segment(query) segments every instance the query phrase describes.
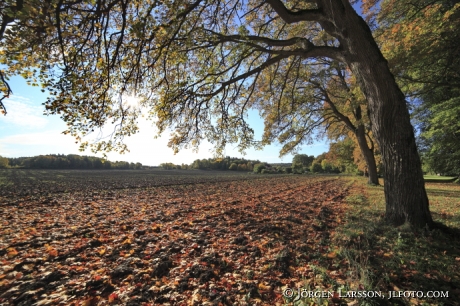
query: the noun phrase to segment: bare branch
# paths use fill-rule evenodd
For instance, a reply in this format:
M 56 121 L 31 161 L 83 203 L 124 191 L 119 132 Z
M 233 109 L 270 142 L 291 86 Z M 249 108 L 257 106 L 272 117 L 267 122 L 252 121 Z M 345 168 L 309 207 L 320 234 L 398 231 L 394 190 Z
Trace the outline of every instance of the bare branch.
M 230 85 L 246 78 L 255 74 L 259 73 L 266 68 L 278 62 L 283 59 L 289 57 L 284 55 L 283 55 L 279 55 L 275 57 L 268 60 L 264 63 L 259 66 L 258 67 L 248 71 L 238 76 L 221 83 L 221 86 L 215 91 L 209 94 L 203 94 L 203 96 L 216 95 L 221 92 L 224 88 Z
M 343 115 L 337 108 L 333 102 L 330 98 L 327 90 L 325 89 L 318 83 L 310 80 L 310 82 L 316 86 L 323 94 L 324 96 L 324 100 L 331 108 L 333 112 L 336 116 L 338 120 L 344 122 L 349 129 L 354 132 L 356 128 L 347 116 Z
M 285 40 L 276 40 L 265 37 L 249 35 L 250 36 L 236 35 L 224 35 L 209 30 L 205 30 L 217 36 L 219 39 L 216 43 L 233 42 L 242 43 L 255 48 L 259 51 L 271 54 L 275 54 L 289 56 L 299 56 L 303 58 L 322 57 L 326 57 L 340 61 L 344 61 L 343 49 L 339 47 L 323 46 L 315 46 L 312 42 L 305 38 L 297 37 Z M 255 43 L 262 43 L 269 47 L 283 47 L 296 45 L 300 44 L 302 46 L 291 50 L 279 49 L 267 49 Z

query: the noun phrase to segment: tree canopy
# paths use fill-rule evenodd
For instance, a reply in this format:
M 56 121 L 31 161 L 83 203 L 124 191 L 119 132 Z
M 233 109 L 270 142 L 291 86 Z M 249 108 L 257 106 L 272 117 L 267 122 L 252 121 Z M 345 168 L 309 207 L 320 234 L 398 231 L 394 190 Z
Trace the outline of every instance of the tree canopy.
M 412 3 L 400 0 L 390 1 L 366 1 L 366 12 L 369 18 L 375 21 L 376 28 L 375 33 L 385 57 L 389 60 L 390 66 L 403 90 L 407 96 L 412 98 L 411 105 L 413 112 L 413 117 L 420 134 L 418 143 L 423 155 L 424 164 L 432 171 L 440 173 L 460 174 L 458 167 L 460 163 L 458 144 L 460 140 L 458 121 L 458 99 L 460 92 L 460 56 L 459 52 L 460 32 L 460 2 L 451 0 L 419 1 Z
M 376 36 L 381 45 L 382 51 L 388 60 L 392 69 L 402 88 L 408 95 L 420 97 L 438 88 L 449 90 L 460 87 L 460 76 L 459 72 L 460 60 L 458 53 L 460 37 L 460 2 L 456 0 L 417 1 L 413 3 L 401 0 L 393 0 L 389 1 L 366 1 L 369 10 L 368 17 L 376 19 Z
M 47 113 L 58 114 L 70 125 L 67 131 L 79 139 L 107 123 L 116 124 L 113 138 L 95 143 L 94 150 L 124 149 L 123 137 L 137 132 L 136 122 L 140 110 L 122 101 L 133 95 L 141 98 L 140 107 L 150 110 L 156 118 L 160 132 L 171 126 L 174 130 L 170 144 L 176 150 L 190 144 L 197 146 L 203 138 L 213 141 L 219 149 L 229 142 L 239 142 L 241 149 L 253 144 L 253 132 L 246 122 L 246 111 L 256 100 L 257 88 L 261 86 L 261 73 L 271 66 L 273 79 L 281 80 L 284 75 L 278 69 L 282 66 L 294 68 L 294 64 L 305 63 L 310 58 L 326 57 L 338 59 L 343 57 L 337 41 L 327 42 L 328 34 L 315 20 L 320 16 L 323 23 L 329 22 L 325 14 L 314 8 L 315 1 L 293 1 L 288 4 L 289 9 L 300 12 L 291 15 L 280 1 L 196 1 L 192 2 L 176 1 L 110 1 L 42 2 L 41 1 L 6 2 L 3 23 L 13 20 L 3 32 L 2 62 L 9 68 L 2 73 L 6 77 L 20 73 L 36 86 L 40 81 L 52 94 L 46 104 Z M 295 19 L 287 23 L 280 16 Z
M 422 140 L 422 145 L 425 144 L 422 148 L 423 156 L 427 165 L 431 171 L 448 175 L 460 176 L 460 124 L 458 118 L 460 118 L 460 98 L 456 97 L 433 106 L 429 108 L 431 113 L 428 119 L 427 126 L 425 127 L 421 136 Z
M 0 36 L 2 46 L 0 61 L 8 68 L 2 72 L 2 79 L 21 73 L 33 84 L 42 83 L 52 94 L 45 104 L 48 114 L 59 114 L 68 125 L 68 132 L 79 139 L 107 124 L 113 124 L 115 130 L 111 138 L 91 144 L 94 150 L 125 149 L 121 139 L 137 132 L 136 122 L 143 108 L 147 109 L 161 132 L 168 128 L 174 129 L 169 144 L 175 151 L 183 147 L 198 146 L 204 138 L 215 144 L 218 154 L 229 142 L 238 143 L 241 151 L 254 144 L 254 133 L 246 121 L 247 109 L 257 106 L 259 94 L 271 89 L 265 84 L 287 82 L 283 72 L 307 65 L 314 66 L 326 59 L 343 63 L 356 78 L 358 85 L 366 99 L 373 133 L 380 146 L 385 172 L 385 193 L 387 205 L 387 219 L 394 224 L 410 223 L 418 227 L 431 226 L 432 222 L 413 131 L 404 95 L 398 86 L 367 24 L 355 11 L 348 0 L 327 0 L 289 1 L 197 0 L 193 1 L 79 0 L 70 2 L 62 0 L 8 0 L 2 4 Z M 128 96 L 140 97 L 138 108 L 125 102 Z M 4 91 L 7 96 L 11 90 L 6 86 Z M 91 145 L 83 140 L 82 147 Z

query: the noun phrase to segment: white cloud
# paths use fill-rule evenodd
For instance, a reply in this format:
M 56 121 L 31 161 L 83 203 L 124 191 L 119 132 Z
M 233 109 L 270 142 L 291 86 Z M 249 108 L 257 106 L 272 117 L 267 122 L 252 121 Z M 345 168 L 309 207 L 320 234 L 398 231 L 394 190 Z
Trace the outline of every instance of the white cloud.
M 31 101 L 27 98 L 20 96 L 13 96 L 4 103 L 6 106 L 7 112 L 7 116 L 2 116 L 2 120 L 7 124 L 19 127 L 26 128 L 41 128 L 45 127 L 48 121 L 42 114 L 43 112 L 43 107 L 39 106 L 32 105 Z

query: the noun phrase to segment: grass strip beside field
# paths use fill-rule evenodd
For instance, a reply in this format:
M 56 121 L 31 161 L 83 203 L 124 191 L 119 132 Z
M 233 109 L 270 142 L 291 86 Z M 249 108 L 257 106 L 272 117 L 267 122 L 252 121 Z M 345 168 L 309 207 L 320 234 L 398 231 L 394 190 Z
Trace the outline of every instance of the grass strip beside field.
M 456 177 L 444 176 L 430 175 L 425 175 L 424 178 L 425 182 L 445 182 L 445 183 L 449 182 L 453 182 L 458 178 Z
M 354 181 L 349 195 L 345 200 L 349 205 L 346 216 L 346 222 L 337 228 L 337 234 L 333 239 L 334 243 L 340 247 L 340 257 L 346 260 L 350 266 L 347 284 L 352 288 L 358 286 L 366 290 L 397 291 L 448 291 L 450 299 L 434 299 L 401 298 L 388 301 L 381 301 L 372 299 L 360 300 L 361 304 L 374 305 L 458 305 L 460 295 L 460 186 L 453 184 L 427 184 L 427 191 L 430 201 L 430 207 L 435 221 L 450 228 L 446 229 L 426 230 L 414 231 L 406 226 L 394 227 L 384 223 L 385 203 L 382 186 L 367 186 L 365 180 L 360 178 L 349 179 Z

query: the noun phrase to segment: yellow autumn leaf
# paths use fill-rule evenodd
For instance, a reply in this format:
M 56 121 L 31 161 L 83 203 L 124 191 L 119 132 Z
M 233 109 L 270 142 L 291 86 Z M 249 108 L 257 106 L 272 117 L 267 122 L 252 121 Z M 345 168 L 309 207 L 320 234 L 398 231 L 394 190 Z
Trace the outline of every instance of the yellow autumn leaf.
M 16 249 L 14 248 L 8 248 L 8 252 L 7 254 L 8 258 L 12 258 L 16 256 L 17 254 L 18 256 L 18 253 Z
M 262 290 L 271 290 L 271 286 L 264 285 L 263 283 L 260 283 L 258 286 L 259 289 Z

